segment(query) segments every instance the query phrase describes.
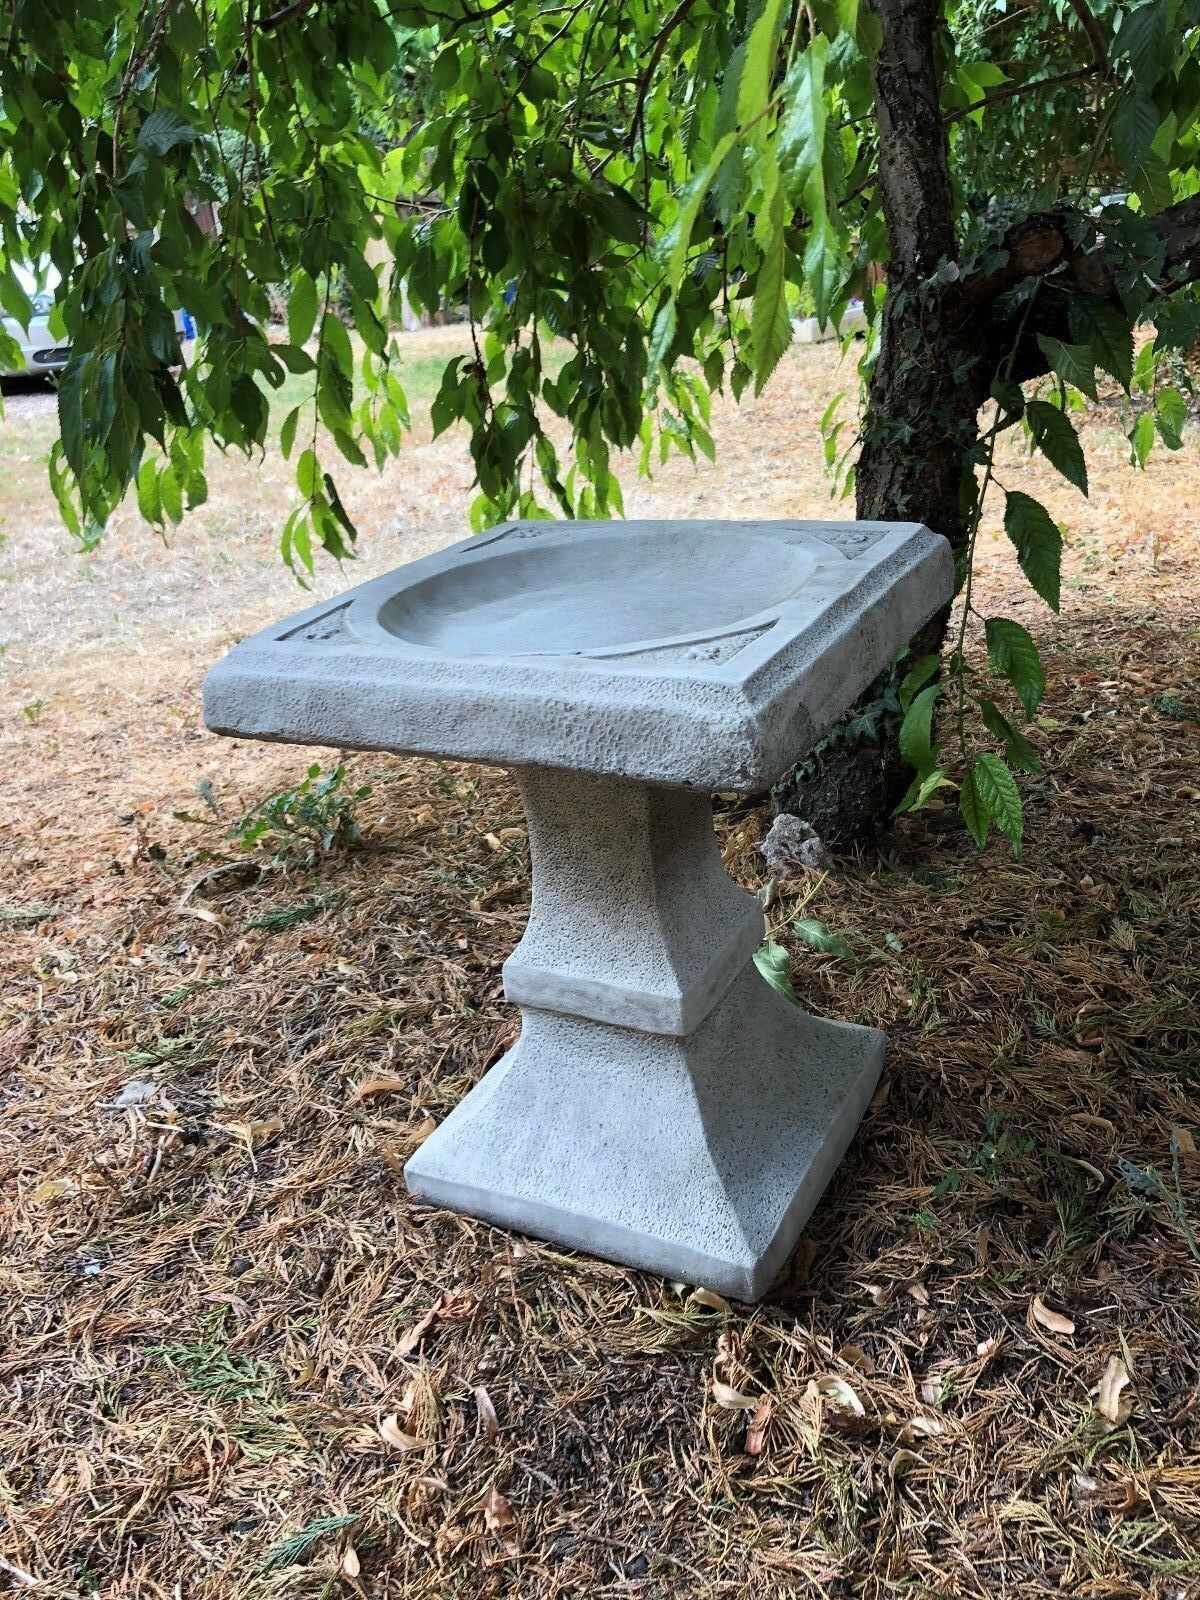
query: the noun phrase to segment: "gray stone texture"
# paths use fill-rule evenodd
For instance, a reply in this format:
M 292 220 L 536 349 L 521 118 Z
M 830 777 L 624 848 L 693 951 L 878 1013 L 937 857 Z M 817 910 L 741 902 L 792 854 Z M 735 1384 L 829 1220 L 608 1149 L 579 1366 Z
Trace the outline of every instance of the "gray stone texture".
M 764 923 L 757 902 L 727 878 L 712 834 L 710 789 L 764 790 L 804 752 L 953 592 L 953 565 L 945 542 L 914 524 L 656 523 L 513 524 L 377 579 L 245 641 L 207 675 L 205 721 L 216 731 L 250 737 L 426 753 L 515 767 L 527 815 L 534 870 L 529 929 L 503 967 L 506 994 L 523 1009 L 521 1038 L 407 1162 L 406 1179 L 417 1196 L 553 1240 L 750 1300 L 769 1288 L 849 1142 L 881 1072 L 885 1040 L 876 1030 L 812 1018 L 774 992 L 752 964 Z

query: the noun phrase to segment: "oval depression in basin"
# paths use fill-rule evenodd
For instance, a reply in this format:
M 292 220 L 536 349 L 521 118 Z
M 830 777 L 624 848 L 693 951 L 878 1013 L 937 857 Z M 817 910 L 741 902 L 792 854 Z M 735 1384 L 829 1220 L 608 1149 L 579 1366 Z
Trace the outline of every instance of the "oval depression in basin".
M 696 530 L 647 535 L 582 535 L 540 543 L 535 539 L 487 553 L 421 579 L 390 597 L 381 607 L 377 619 L 384 630 L 411 643 L 458 655 L 569 654 L 659 643 L 720 632 L 783 603 L 802 587 L 816 564 L 811 555 L 793 546 L 745 535 L 734 550 L 731 535 Z

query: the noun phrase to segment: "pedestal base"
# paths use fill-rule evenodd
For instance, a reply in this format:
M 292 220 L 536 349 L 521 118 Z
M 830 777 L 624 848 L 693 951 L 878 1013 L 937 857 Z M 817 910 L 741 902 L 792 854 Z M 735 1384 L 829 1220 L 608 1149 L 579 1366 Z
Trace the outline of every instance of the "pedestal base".
M 749 963 L 700 1025 L 682 1038 L 525 1008 L 523 1032 L 515 1048 L 496 1065 L 411 1158 L 404 1171 L 410 1190 L 434 1202 L 565 1245 L 751 1301 L 769 1289 L 852 1138 L 881 1072 L 886 1038 L 876 1030 L 813 1018 L 778 996 Z

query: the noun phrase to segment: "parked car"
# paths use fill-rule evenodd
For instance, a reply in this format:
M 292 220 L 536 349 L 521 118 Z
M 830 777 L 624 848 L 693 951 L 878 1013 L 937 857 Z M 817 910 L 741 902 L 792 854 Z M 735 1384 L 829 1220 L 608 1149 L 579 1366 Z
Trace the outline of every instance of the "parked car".
M 8 373 L 40 374 L 52 372 L 64 366 L 69 358 L 70 348 L 66 340 L 57 338 L 49 329 L 49 320 L 59 279 L 56 269 L 49 265 L 45 268 L 40 283 L 37 274 L 18 264 L 13 264 L 14 275 L 33 303 L 34 313 L 26 330 L 15 317 L 4 316 L 3 322 L 4 331 L 15 341 L 21 354 L 21 364 L 7 365 L 2 370 Z
M 56 268 L 46 261 L 38 274 L 19 264 L 14 264 L 14 273 L 33 304 L 34 313 L 26 330 L 16 318 L 3 316 L 3 327 L 18 346 L 21 360 L 17 365 L 0 365 L 0 373 L 7 375 L 48 375 L 62 369 L 70 358 L 71 348 L 66 336 L 59 337 L 50 330 L 49 321 L 60 279 Z M 193 339 L 196 331 L 193 319 L 186 311 L 175 311 L 175 324 L 181 343 Z

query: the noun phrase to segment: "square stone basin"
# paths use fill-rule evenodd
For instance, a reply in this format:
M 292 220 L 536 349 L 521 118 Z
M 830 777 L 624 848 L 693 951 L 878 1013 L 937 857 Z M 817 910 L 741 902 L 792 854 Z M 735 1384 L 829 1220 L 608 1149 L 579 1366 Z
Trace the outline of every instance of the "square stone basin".
M 358 586 L 334 602 L 311 607 L 247 640 L 210 671 L 205 683 L 205 721 L 214 731 L 262 738 L 432 754 L 514 766 L 540 765 L 712 789 L 764 790 L 801 756 L 899 651 L 953 584 L 952 561 L 947 543 L 918 524 L 679 521 L 510 524 Z

